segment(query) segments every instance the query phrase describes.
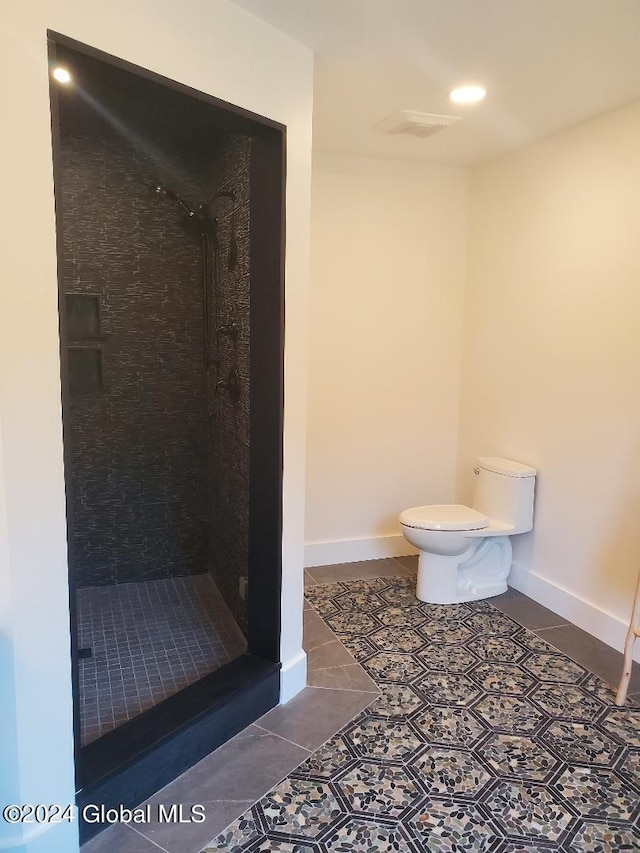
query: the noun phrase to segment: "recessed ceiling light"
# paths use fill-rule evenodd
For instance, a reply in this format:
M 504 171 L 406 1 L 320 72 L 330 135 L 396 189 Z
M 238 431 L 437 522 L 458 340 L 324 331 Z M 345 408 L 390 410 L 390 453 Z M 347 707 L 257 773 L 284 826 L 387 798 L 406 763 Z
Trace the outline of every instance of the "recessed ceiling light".
M 483 99 L 486 95 L 486 90 L 482 87 L 478 85 L 465 85 L 452 90 L 450 94 L 450 99 L 456 103 L 474 103 Z
M 60 83 L 65 84 L 70 83 L 72 78 L 70 73 L 65 67 L 57 66 L 53 71 L 53 75 L 54 79 Z

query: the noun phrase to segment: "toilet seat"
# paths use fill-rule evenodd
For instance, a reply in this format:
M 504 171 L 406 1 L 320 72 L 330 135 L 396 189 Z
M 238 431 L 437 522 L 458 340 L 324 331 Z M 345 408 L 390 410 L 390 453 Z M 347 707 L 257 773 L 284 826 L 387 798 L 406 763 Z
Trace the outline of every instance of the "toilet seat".
M 462 505 L 428 505 L 410 508 L 402 512 L 399 518 L 400 523 L 406 526 L 426 530 L 459 531 L 480 530 L 488 527 L 490 522 L 489 518 L 476 510 Z

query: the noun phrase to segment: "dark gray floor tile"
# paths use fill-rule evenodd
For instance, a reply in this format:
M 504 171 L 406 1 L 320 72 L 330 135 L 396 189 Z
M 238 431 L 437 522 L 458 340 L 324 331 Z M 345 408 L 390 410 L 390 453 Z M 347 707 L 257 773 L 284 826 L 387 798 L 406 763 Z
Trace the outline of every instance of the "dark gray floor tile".
M 355 664 L 355 660 L 342 643 L 336 639 L 333 640 L 317 647 L 307 653 L 307 665 L 309 673 L 324 668 Z
M 253 805 L 252 799 L 245 801 L 218 801 L 202 803 L 205 810 L 206 819 L 203 823 L 182 824 L 176 823 L 160 824 L 156 821 L 142 828 L 144 835 L 158 844 L 169 853 L 199 853 L 205 845 L 220 833 L 231 823 Z M 183 811 L 187 813 L 190 808 L 187 804 Z M 116 848 L 112 853 L 121 853 Z
M 270 788 L 307 757 L 308 751 L 260 728 L 251 726 L 199 762 L 147 801 L 153 803 L 188 803 L 227 800 L 257 800 Z
M 417 572 L 418 566 L 418 555 L 407 555 L 393 558 L 395 562 L 399 563 L 402 567 L 408 570 L 413 573 Z
M 394 576 L 407 574 L 407 569 L 391 558 L 363 561 L 310 568 L 306 570 L 317 583 L 331 583 L 339 581 L 359 580 L 374 577 Z
M 307 687 L 289 702 L 270 711 L 257 721 L 257 725 L 282 736 L 310 750 L 315 750 L 374 700 L 375 694 L 350 690 L 329 690 L 313 687 Z
M 303 648 L 307 653 L 324 644 L 336 640 L 335 635 L 320 616 L 313 610 L 306 610 L 303 614 Z
M 375 683 L 358 663 L 353 664 L 314 670 L 309 672 L 308 681 L 309 686 L 333 689 L 343 689 L 378 693 L 379 691 Z
M 118 824 L 108 828 L 81 846 L 81 853 L 156 853 L 163 848 L 149 840 L 134 830 L 122 824 Z
M 573 624 L 556 628 L 542 629 L 535 632 L 543 639 L 614 687 L 618 685 L 622 671 L 622 654 Z M 634 662 L 628 694 L 640 692 L 640 666 Z
M 532 630 L 554 627 L 567 624 L 567 620 L 514 589 L 510 588 L 505 594 L 489 598 L 490 603 L 520 624 Z

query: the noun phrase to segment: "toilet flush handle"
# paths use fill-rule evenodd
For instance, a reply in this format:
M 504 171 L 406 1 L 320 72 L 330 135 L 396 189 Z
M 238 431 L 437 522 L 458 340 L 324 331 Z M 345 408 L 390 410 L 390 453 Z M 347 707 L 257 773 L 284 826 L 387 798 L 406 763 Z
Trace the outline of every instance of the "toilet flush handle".
M 479 475 L 480 471 L 480 468 L 477 466 L 476 465 L 473 469 L 473 471 L 475 475 Z

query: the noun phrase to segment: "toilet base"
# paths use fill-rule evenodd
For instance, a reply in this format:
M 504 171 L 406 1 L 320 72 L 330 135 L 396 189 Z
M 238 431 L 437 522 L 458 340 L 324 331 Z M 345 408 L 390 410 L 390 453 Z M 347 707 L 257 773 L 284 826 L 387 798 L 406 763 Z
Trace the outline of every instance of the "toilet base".
M 481 538 L 461 555 L 444 555 L 421 551 L 419 558 L 416 598 L 424 602 L 438 604 L 452 604 L 480 600 L 502 594 L 507 590 L 507 578 L 511 567 L 512 557 L 512 546 L 508 536 Z

